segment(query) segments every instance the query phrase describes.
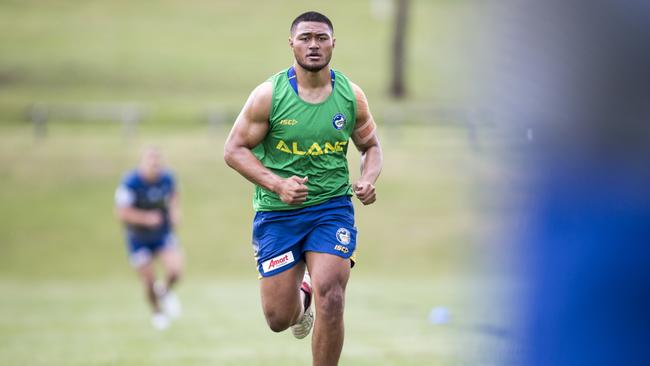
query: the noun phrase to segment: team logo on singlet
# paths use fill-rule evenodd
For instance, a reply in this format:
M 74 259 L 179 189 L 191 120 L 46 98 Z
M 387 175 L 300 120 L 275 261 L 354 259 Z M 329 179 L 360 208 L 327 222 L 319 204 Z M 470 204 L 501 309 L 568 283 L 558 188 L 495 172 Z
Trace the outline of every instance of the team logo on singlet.
M 346 120 L 344 115 L 340 113 L 338 113 L 332 118 L 332 122 L 335 129 L 339 130 L 343 129 L 346 123 Z
M 163 194 L 162 190 L 156 187 L 152 187 L 146 191 L 147 199 L 152 202 L 156 202 L 161 200 L 163 195 Z
M 336 233 L 336 237 L 339 242 L 344 245 L 348 245 L 350 243 L 351 237 L 350 233 L 347 229 L 343 228 L 339 228 Z

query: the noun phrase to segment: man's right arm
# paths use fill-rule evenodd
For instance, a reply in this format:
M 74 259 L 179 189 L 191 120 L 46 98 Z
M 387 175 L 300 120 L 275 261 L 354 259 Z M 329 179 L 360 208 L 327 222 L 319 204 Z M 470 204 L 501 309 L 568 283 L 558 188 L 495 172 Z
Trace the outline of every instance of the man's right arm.
M 227 164 L 251 182 L 279 195 L 282 201 L 289 204 L 299 204 L 305 201 L 307 195 L 306 178 L 301 178 L 294 176 L 285 179 L 280 177 L 262 165 L 252 152 L 253 148 L 263 141 L 269 130 L 269 119 L 272 102 L 272 95 L 273 87 L 271 82 L 265 82 L 259 86 L 252 92 L 235 122 L 225 144 L 224 151 L 224 158 Z
M 156 210 L 144 210 L 133 207 L 135 196 L 134 192 L 130 188 L 125 185 L 121 185 L 117 190 L 115 195 L 116 207 L 116 215 L 123 223 L 131 225 L 136 225 L 150 227 L 156 227 L 162 225 L 162 214 Z

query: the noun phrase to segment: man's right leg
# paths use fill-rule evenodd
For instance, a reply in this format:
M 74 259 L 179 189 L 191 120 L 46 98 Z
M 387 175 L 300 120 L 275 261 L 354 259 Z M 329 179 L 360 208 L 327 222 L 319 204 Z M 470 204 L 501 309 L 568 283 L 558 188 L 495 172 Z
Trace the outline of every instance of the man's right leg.
M 298 264 L 287 270 L 272 276 L 262 278 L 260 284 L 261 299 L 263 311 L 267 322 L 271 330 L 275 332 L 280 332 L 288 328 L 296 323 L 303 311 L 304 307 L 300 289 L 305 271 L 305 263 L 301 260 Z
M 168 290 L 172 289 L 179 280 L 182 274 L 184 265 L 184 258 L 183 253 L 180 247 L 174 245 L 162 249 L 158 254 L 165 273 L 166 278 L 165 289 Z
M 169 247 L 162 249 L 158 254 L 166 276 L 167 282 L 164 284 L 159 282 L 155 290 L 158 297 L 159 304 L 163 312 L 173 320 L 181 315 L 182 309 L 181 304 L 176 294 L 172 291 L 172 287 L 177 283 L 181 275 L 183 267 L 183 257 L 181 249 L 176 246 L 169 246 Z
M 136 269 L 141 280 L 144 286 L 147 299 L 151 307 L 153 312 L 151 320 L 153 326 L 158 330 L 165 330 L 169 325 L 169 318 L 161 311 L 161 307 L 155 289 L 155 270 L 153 261 L 150 260 L 140 265 Z
M 145 291 L 146 298 L 153 312 L 151 321 L 153 326 L 159 330 L 166 329 L 169 325 L 169 320 L 167 316 L 162 313 L 160 304 L 155 287 L 155 270 L 152 252 L 150 248 L 145 244 L 139 243 L 134 240 L 128 240 L 129 252 L 129 260 L 132 266 L 136 271 Z
M 160 312 L 160 308 L 156 294 L 154 289 L 155 277 L 155 270 L 154 265 L 152 260 L 150 260 L 146 263 L 142 264 L 136 268 L 139 277 L 144 286 L 146 297 L 154 313 Z

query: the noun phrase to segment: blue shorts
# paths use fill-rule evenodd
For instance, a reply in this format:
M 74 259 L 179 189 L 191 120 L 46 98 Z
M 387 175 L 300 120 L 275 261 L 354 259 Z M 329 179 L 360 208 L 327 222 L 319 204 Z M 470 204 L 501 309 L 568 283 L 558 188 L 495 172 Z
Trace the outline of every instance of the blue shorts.
M 135 236 L 127 234 L 127 240 L 129 260 L 132 266 L 136 268 L 141 267 L 141 266 L 150 262 L 156 254 L 164 250 L 177 247 L 177 240 L 173 232 L 168 231 L 155 238 L 148 238 L 145 240 L 140 239 Z
M 260 275 L 264 277 L 272 276 L 293 267 L 303 259 L 304 253 L 308 251 L 331 254 L 347 259 L 352 257 L 356 248 L 356 238 L 357 232 L 354 222 L 354 209 L 349 196 L 341 196 L 329 200 L 321 204 L 293 210 L 279 211 L 261 211 L 256 213 L 253 223 L 253 234 L 252 243 Z

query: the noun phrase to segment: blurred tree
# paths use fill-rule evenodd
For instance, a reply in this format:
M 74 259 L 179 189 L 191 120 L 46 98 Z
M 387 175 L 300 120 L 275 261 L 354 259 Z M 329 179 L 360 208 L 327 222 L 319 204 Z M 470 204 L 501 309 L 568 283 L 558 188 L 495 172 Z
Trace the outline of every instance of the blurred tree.
M 396 5 L 394 34 L 392 52 L 392 77 L 390 89 L 390 95 L 396 99 L 400 99 L 404 97 L 406 93 L 404 77 L 405 41 L 406 33 L 406 27 L 408 20 L 408 12 L 410 0 L 395 0 Z

